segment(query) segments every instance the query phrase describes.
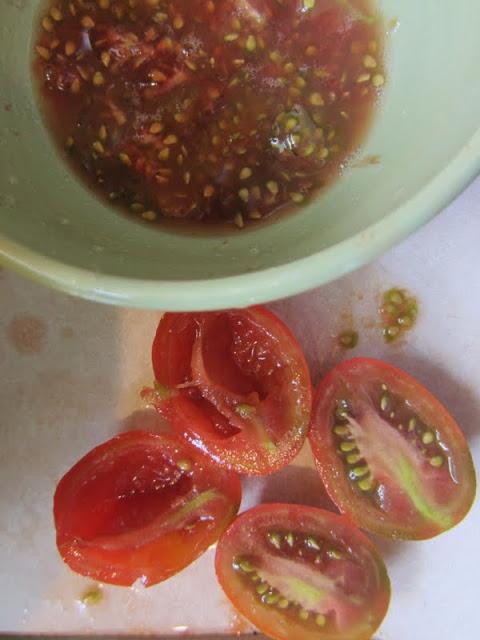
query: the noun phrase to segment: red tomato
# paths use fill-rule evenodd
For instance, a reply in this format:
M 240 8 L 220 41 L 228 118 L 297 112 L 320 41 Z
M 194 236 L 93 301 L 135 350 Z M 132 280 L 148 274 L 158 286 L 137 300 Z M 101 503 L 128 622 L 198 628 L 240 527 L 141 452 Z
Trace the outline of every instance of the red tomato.
M 341 511 L 351 516 L 361 527 L 388 537 L 408 539 L 427 539 L 451 528 L 465 517 L 474 500 L 476 481 L 472 459 L 465 437 L 453 418 L 441 404 L 414 378 L 386 363 L 370 359 L 358 358 L 340 364 L 321 381 L 315 397 L 310 440 L 320 474 L 332 499 Z
M 299 345 L 287 327 L 275 316 L 262 306 L 247 309 L 207 313 L 166 313 L 160 322 L 153 345 L 152 355 L 154 372 L 157 382 L 157 393 L 150 394 L 150 400 L 171 423 L 176 431 L 218 463 L 240 472 L 259 475 L 273 472 L 289 463 L 301 448 L 307 433 L 311 404 L 311 385 L 307 366 Z
M 227 596 L 242 614 L 264 633 L 278 640 L 365 640 L 370 638 L 385 616 L 390 600 L 390 583 L 383 561 L 372 543 L 344 517 L 311 507 L 282 504 L 260 505 L 240 515 L 229 528 L 218 544 L 215 561 L 217 576 Z
M 140 578 L 147 587 L 166 579 L 187 566 L 215 542 L 234 517 L 240 504 L 241 489 L 238 477 L 234 474 L 212 467 L 209 460 L 189 447 L 175 435 L 158 435 L 136 431 L 122 434 L 95 448 L 78 462 L 61 480 L 56 489 L 54 500 L 54 513 L 58 549 L 64 561 L 76 572 L 103 582 L 127 586 Z

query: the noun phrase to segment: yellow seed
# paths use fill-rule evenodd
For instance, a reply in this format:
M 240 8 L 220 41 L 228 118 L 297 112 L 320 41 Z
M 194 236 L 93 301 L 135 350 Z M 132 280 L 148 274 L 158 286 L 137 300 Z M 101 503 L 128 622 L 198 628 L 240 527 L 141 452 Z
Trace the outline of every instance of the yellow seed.
M 236 31 L 240 31 L 241 29 L 241 24 L 240 20 L 236 17 L 234 17 L 231 21 L 231 25 L 234 30 Z
M 72 41 L 67 41 L 65 45 L 65 53 L 67 56 L 71 56 L 76 50 L 76 46 L 74 42 Z
M 272 195 L 277 195 L 279 191 L 278 183 L 275 181 L 268 181 L 266 184 L 266 186 L 269 191 Z
M 274 51 L 269 54 L 269 57 L 272 62 L 277 62 L 277 63 L 281 61 L 281 55 L 278 51 Z
M 76 94 L 78 94 L 80 92 L 81 84 L 80 80 L 77 76 L 77 78 L 74 78 L 70 86 L 70 89 L 71 93 Z
M 380 74 L 375 74 L 372 80 L 372 84 L 376 87 L 378 88 L 384 85 L 385 81 L 385 80 L 384 76 Z
M 103 144 L 99 141 L 97 140 L 92 144 L 92 148 L 93 148 L 95 152 L 100 153 L 98 154 L 103 155 L 105 151 Z
M 107 68 L 108 68 L 111 60 L 111 57 L 109 53 L 110 52 L 104 51 L 101 54 L 101 60 L 103 65 Z
M 174 117 L 175 121 L 179 123 L 185 123 L 187 120 L 188 119 L 186 115 L 182 113 L 178 113 L 174 115 Z
M 337 435 L 341 437 L 347 437 L 351 435 L 350 429 L 347 426 L 343 425 L 335 425 L 333 429 L 333 432 Z
M 255 36 L 251 35 L 249 35 L 246 40 L 245 47 L 247 51 L 251 52 L 255 51 L 257 44 Z
M 307 57 L 312 57 L 317 53 L 317 49 L 315 46 L 311 45 L 305 49 L 305 53 Z
M 364 465 L 362 466 L 353 468 L 351 472 L 354 477 L 356 478 L 360 478 L 365 475 L 369 473 L 369 469 L 368 466 Z
M 249 192 L 247 188 L 243 188 L 239 190 L 238 194 L 241 200 L 247 203 L 249 199 Z
M 294 72 L 295 70 L 295 66 L 293 63 L 289 62 L 284 65 L 284 69 L 285 73 L 290 74 Z
M 211 140 L 212 144 L 212 145 L 217 146 L 221 143 L 221 139 L 220 136 L 216 135 L 214 135 Z
M 343 452 L 348 453 L 353 451 L 357 449 L 356 444 L 355 442 L 343 442 L 341 443 L 340 444 L 340 450 Z
M 58 7 L 55 6 L 50 9 L 50 15 L 56 22 L 60 22 L 63 18 L 63 14 L 62 13 Z
M 157 214 L 152 210 L 149 210 L 142 213 L 142 218 L 150 222 L 152 222 L 157 218 Z M 180 463 L 178 463 L 178 466 L 180 466 Z
M 110 0 L 100 0 L 98 1 L 99 7 L 103 10 L 108 10 L 110 6 Z
M 170 150 L 167 148 L 163 148 L 158 154 L 159 161 L 160 160 L 166 160 L 168 159 L 170 155 Z
M 206 185 L 203 192 L 204 197 L 209 198 L 213 196 L 215 192 L 215 190 L 213 186 L 211 185 Z
M 303 0 L 303 5 L 305 10 L 311 10 L 315 7 L 316 1 L 317 0 Z
M 98 71 L 94 73 L 93 80 L 93 84 L 96 86 L 100 86 L 104 84 L 105 82 L 105 80 L 103 74 L 100 72 Z
M 130 210 L 135 213 L 142 213 L 144 209 L 144 207 L 141 203 L 137 202 L 135 202 L 130 205 Z
M 50 58 L 50 51 L 45 47 L 38 45 L 37 47 L 36 45 L 36 50 L 40 57 L 45 60 L 48 61 Z
M 369 42 L 368 47 L 370 53 L 375 54 L 378 50 L 378 43 L 375 41 L 373 40 Z
M 346 459 L 347 463 L 352 465 L 356 464 L 362 460 L 362 455 L 358 453 L 352 453 L 348 455 L 347 455 Z
M 308 619 L 310 615 L 309 611 L 302 609 L 301 611 L 300 609 L 298 616 L 299 614 L 300 619 L 304 621 L 308 620 Z
M 441 467 L 443 464 L 443 457 L 439 455 L 438 455 L 431 458 L 430 458 L 429 462 L 432 467 L 437 468 Z
M 288 608 L 289 604 L 289 601 L 285 598 L 280 598 L 277 605 L 280 609 L 284 609 Z
M 215 10 L 215 5 L 213 1 L 214 0 L 208 0 L 207 4 L 206 5 L 207 10 L 209 13 L 213 13 Z
M 375 58 L 369 54 L 368 54 L 363 57 L 363 66 L 368 69 L 373 69 L 377 67 L 377 62 Z
M 52 50 L 56 49 L 59 45 L 60 44 L 60 40 L 57 38 L 53 39 L 50 44 L 50 49 Z
M 362 83 L 368 82 L 371 78 L 371 75 L 368 73 L 361 73 L 357 78 L 357 83 L 361 84 Z
M 422 440 L 423 444 L 427 445 L 433 443 L 435 439 L 435 438 L 434 434 L 430 431 L 425 431 L 422 436 Z
M 67 148 L 71 148 L 74 144 L 74 138 L 71 136 L 67 137 L 67 138 L 65 142 L 65 145 Z
M 311 143 L 309 143 L 304 149 L 302 153 L 303 156 L 306 157 L 310 156 L 315 150 L 316 148 L 315 144 Z
M 249 167 L 245 167 L 241 169 L 239 176 L 241 180 L 245 180 L 252 176 L 252 171 Z
M 320 150 L 319 155 L 320 159 L 324 160 L 325 159 L 329 156 L 329 152 L 328 148 L 324 147 Z
M 370 491 L 373 487 L 373 480 L 370 475 L 368 477 L 360 479 L 358 482 L 358 487 L 359 487 L 361 491 Z
M 325 615 L 321 614 L 317 614 L 316 618 L 315 619 L 315 623 L 319 626 L 323 627 L 326 623 L 326 619 Z
M 94 21 L 89 15 L 82 17 L 81 22 L 81 24 L 84 28 L 89 29 L 93 28 L 95 26 L 95 22 Z
M 158 134 L 159 133 L 163 130 L 164 126 L 161 122 L 156 121 L 151 124 L 149 128 L 149 132 L 154 135 Z
M 130 157 L 125 153 L 120 153 L 119 156 L 118 155 L 120 161 L 126 166 L 131 166 L 132 164 Z
M 315 92 L 310 95 L 309 99 L 310 103 L 311 104 L 315 106 L 324 106 L 325 103 L 320 93 L 316 92 Z
M 191 60 L 187 59 L 185 62 L 186 66 L 192 71 L 196 71 L 197 69 L 197 65 Z
M 296 81 L 297 87 L 302 88 L 303 88 L 306 86 L 306 82 L 304 78 L 300 76 L 299 75 L 296 79 Z
M 296 127 L 298 125 L 298 121 L 297 119 L 293 117 L 289 117 L 286 122 L 285 125 L 285 130 L 288 131 L 293 131 Z
M 167 76 L 161 71 L 157 69 L 152 69 L 149 73 L 150 78 L 155 82 L 164 82 L 167 78 Z
M 43 18 L 42 22 L 42 26 L 44 30 L 48 32 L 52 32 L 54 30 L 54 26 L 51 19 L 47 16 Z
M 190 184 L 191 178 L 191 174 L 189 171 L 185 171 L 183 178 L 186 185 Z
M 105 125 L 101 125 L 99 129 L 99 139 L 104 142 L 105 141 L 106 141 L 108 134 L 107 129 Z
M 224 40 L 227 42 L 232 42 L 238 39 L 239 35 L 238 33 L 230 33 L 226 35 L 225 34 Z
M 262 214 L 258 211 L 254 210 L 254 211 L 249 212 L 249 218 L 253 220 L 257 220 L 262 218 Z
M 182 16 L 178 15 L 174 18 L 173 25 L 176 30 L 179 30 L 183 28 L 184 24 L 184 20 Z
M 178 141 L 178 137 L 174 134 L 169 134 L 164 140 L 164 144 L 168 146 L 176 144 Z
M 234 218 L 234 222 L 237 227 L 239 228 L 243 228 L 244 226 L 244 221 L 243 217 L 241 213 L 237 213 Z
M 290 197 L 292 201 L 298 204 L 302 203 L 304 201 L 304 197 L 303 194 L 294 192 L 295 193 L 290 193 Z

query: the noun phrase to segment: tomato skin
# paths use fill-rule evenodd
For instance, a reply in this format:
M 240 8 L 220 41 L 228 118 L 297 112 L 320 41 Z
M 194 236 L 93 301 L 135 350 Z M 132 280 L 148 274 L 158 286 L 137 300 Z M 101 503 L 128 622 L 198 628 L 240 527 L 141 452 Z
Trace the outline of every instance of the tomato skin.
M 369 640 L 384 618 L 390 602 L 390 582 L 383 560 L 374 545 L 348 518 L 319 509 L 301 505 L 279 504 L 262 504 L 242 513 L 230 526 L 217 545 L 215 564 L 217 577 L 225 593 L 237 610 L 262 632 L 277 640 Z M 344 577 L 344 594 L 356 596 L 363 601 L 356 613 L 345 625 L 341 623 L 320 627 L 303 623 L 296 614 L 297 603 L 290 597 L 293 611 L 287 611 L 278 606 L 278 602 L 272 605 L 264 605 L 257 590 L 258 580 L 251 585 L 253 573 L 244 574 L 233 567 L 239 558 L 256 556 L 259 566 L 268 553 L 274 558 L 265 562 L 273 574 L 277 565 L 277 579 L 288 585 L 288 569 L 285 560 L 295 563 L 296 569 L 290 568 L 291 573 L 298 581 L 305 575 L 311 576 L 311 566 L 306 556 L 299 554 L 295 548 L 290 552 L 286 544 L 280 549 L 269 547 L 265 541 L 268 531 L 291 531 L 297 540 L 303 534 L 320 539 L 320 554 L 330 545 L 348 550 L 354 563 L 362 567 L 361 573 L 347 572 L 346 563 L 338 570 L 337 578 L 341 581 Z M 341 612 L 341 598 L 336 591 L 339 586 L 336 580 L 331 603 L 337 600 Z M 266 579 L 259 568 L 260 583 Z
M 252 475 L 265 475 L 286 466 L 297 454 L 303 445 L 309 428 L 312 395 L 309 371 L 303 354 L 294 336 L 282 321 L 264 307 L 256 306 L 248 309 L 203 313 L 166 313 L 160 321 L 152 347 L 152 360 L 156 381 L 163 387 L 162 394 L 146 394 L 151 402 L 171 423 L 175 431 L 217 463 L 237 472 Z
M 434 537 L 458 524 L 467 514 L 473 504 L 476 488 L 475 471 L 471 454 L 463 432 L 444 406 L 424 387 L 414 378 L 405 372 L 383 361 L 365 358 L 357 358 L 340 363 L 322 379 L 315 394 L 309 438 L 317 468 L 331 498 L 341 512 L 348 515 L 362 528 L 389 538 L 400 539 L 422 540 Z M 396 496 L 394 491 L 381 507 L 356 491 L 348 478 L 338 453 L 338 442 L 332 432 L 333 414 L 336 403 L 342 395 L 350 393 L 352 398 L 365 396 L 366 390 L 373 384 L 385 384 L 389 392 L 407 401 L 404 406 L 408 406 L 421 422 L 436 431 L 442 454 L 446 459 L 441 468 L 435 469 L 426 461 L 422 461 L 417 478 L 409 479 L 410 485 L 416 488 L 429 485 L 433 502 L 424 509 L 423 502 L 415 501 L 414 489 L 410 495 L 402 484 Z M 395 433 L 396 441 L 386 442 L 389 452 L 378 442 L 370 447 L 380 458 L 382 450 L 386 460 L 402 460 L 396 453 L 396 442 L 402 447 L 404 442 Z M 360 433 L 370 421 L 359 418 Z M 417 447 L 425 455 L 429 448 L 421 443 Z M 384 416 L 384 423 L 391 426 L 393 417 Z M 395 482 L 385 471 L 385 482 Z M 417 443 L 415 431 L 409 441 Z M 407 494 L 414 497 L 409 503 L 405 498 Z M 404 424 L 402 438 L 406 437 Z M 377 414 L 382 412 L 376 407 Z M 398 464 L 389 466 L 394 469 Z
M 121 434 L 90 451 L 65 474 L 58 484 L 54 498 L 54 516 L 59 554 L 72 570 L 99 581 L 128 587 L 140 578 L 146 587 L 167 579 L 191 563 L 215 542 L 235 516 L 241 500 L 241 488 L 238 476 L 212 467 L 208 459 L 194 451 L 175 435 L 135 431 Z

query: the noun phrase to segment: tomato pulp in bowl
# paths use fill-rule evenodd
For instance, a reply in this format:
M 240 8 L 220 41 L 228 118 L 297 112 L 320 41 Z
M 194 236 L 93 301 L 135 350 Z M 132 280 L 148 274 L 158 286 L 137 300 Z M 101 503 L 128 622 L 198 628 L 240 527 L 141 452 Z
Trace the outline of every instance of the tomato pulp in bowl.
M 161 2 L 121 0 L 96 2 L 51 0 L 41 13 L 32 68 L 39 88 L 39 100 L 61 154 L 103 201 L 114 205 L 142 221 L 164 228 L 166 224 L 184 230 L 222 228 L 223 233 L 258 225 L 274 214 L 304 205 L 333 181 L 363 138 L 385 82 L 382 14 L 363 0 L 342 3 L 337 0 L 296 0 L 280 4 L 274 0 L 222 0 L 216 3 L 199 0 L 165 0 Z
M 478 51 L 475 25 L 480 17 L 480 7 L 470 0 L 457 2 L 454 13 L 430 0 L 419 5 L 411 0 L 405 0 L 400 8 L 393 0 L 384 0 L 380 6 L 390 31 L 387 35 L 387 85 L 369 136 L 359 152 L 359 160 L 375 156 L 379 163 L 352 162 L 333 186 L 294 215 L 288 215 L 276 222 L 230 234 L 181 234 L 168 229 L 155 231 L 111 210 L 74 178 L 59 156 L 39 112 L 31 75 L 32 35 L 39 9 L 38 5 L 2 4 L 0 18 L 4 29 L 0 86 L 3 104 L 0 113 L 2 151 L 0 157 L 0 253 L 2 261 L 46 283 L 90 298 L 136 306 L 176 309 L 191 309 L 239 306 L 293 294 L 333 278 L 369 260 L 427 220 L 477 173 L 480 146 L 476 105 L 480 97 L 480 80 L 474 66 Z

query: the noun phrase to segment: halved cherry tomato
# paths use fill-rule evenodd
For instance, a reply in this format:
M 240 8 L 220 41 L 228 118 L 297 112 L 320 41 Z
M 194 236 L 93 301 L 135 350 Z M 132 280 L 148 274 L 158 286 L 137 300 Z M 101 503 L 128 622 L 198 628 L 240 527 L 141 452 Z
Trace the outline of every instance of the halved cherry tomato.
M 384 362 L 370 359 L 358 358 L 340 364 L 321 381 L 315 397 L 310 440 L 318 469 L 330 496 L 341 511 L 348 514 L 363 528 L 388 537 L 408 539 L 427 539 L 446 531 L 462 520 L 470 509 L 475 496 L 476 478 L 471 455 L 464 435 L 451 415 L 419 382 L 404 372 Z
M 277 470 L 291 461 L 301 448 L 307 434 L 311 405 L 311 385 L 307 365 L 298 343 L 287 327 L 267 309 L 256 306 L 248 309 L 206 313 L 168 313 L 162 316 L 152 348 L 153 367 L 157 383 L 157 392 L 144 394 L 172 424 L 176 432 L 182 435 L 192 444 L 208 454 L 214 461 L 237 471 L 249 474 L 266 474 Z
M 390 583 L 384 564 L 376 548 L 347 518 L 318 509 L 304 506 L 281 504 L 269 504 L 256 507 L 244 513 L 237 518 L 218 543 L 215 562 L 218 579 L 227 596 L 241 613 L 264 633 L 278 640 L 365 640 L 370 638 L 385 616 L 390 601 Z
M 201 555 L 221 534 L 234 518 L 240 504 L 241 490 L 238 476 L 212 466 L 208 458 L 196 452 L 175 435 L 158 435 L 136 431 L 122 434 L 95 448 L 78 462 L 61 480 L 56 489 L 54 500 L 54 513 L 58 549 L 64 561 L 76 572 L 103 582 L 128 586 L 140 578 L 147 587 L 174 575 Z

